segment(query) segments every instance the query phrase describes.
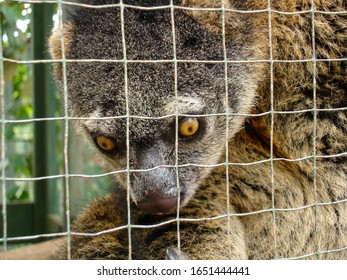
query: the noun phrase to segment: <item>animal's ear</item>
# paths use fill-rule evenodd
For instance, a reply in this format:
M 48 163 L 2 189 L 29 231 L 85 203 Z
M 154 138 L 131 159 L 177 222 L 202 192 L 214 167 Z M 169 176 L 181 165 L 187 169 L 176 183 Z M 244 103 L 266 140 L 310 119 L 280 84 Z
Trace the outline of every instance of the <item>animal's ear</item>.
M 73 24 L 71 23 L 66 23 L 62 27 L 55 29 L 52 30 L 52 34 L 49 39 L 49 48 L 50 54 L 52 59 L 57 60 L 61 60 L 63 57 L 63 50 L 65 58 L 69 58 L 70 51 L 73 38 L 74 31 Z M 61 62 L 57 62 L 54 69 L 56 78 L 61 81 L 62 75 L 62 64 Z
M 226 11 L 224 14 L 224 18 L 226 26 L 226 36 L 235 38 L 235 34 L 240 34 L 240 40 L 243 41 L 243 28 L 248 29 L 253 26 L 257 26 L 264 23 L 265 16 L 261 13 L 241 13 L 236 11 L 241 10 L 258 10 L 267 8 L 266 5 L 266 1 L 247 1 L 231 0 L 181 0 L 181 4 L 186 7 L 193 8 L 196 9 L 188 9 L 184 11 L 186 13 L 209 30 L 217 34 L 222 34 L 222 23 L 223 13 L 221 9 L 223 7 Z M 224 2 L 224 6 L 222 4 L 222 1 Z

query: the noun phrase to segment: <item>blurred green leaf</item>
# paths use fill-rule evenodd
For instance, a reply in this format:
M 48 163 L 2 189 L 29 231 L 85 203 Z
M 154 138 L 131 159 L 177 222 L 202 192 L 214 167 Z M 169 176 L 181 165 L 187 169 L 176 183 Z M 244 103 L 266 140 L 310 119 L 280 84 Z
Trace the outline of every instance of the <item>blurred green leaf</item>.
M 31 52 L 30 47 L 30 34 L 31 30 L 30 25 L 30 13 L 28 4 L 12 1 L 1 2 L 0 11 L 1 29 L 2 33 L 0 38 L 3 42 L 3 53 L 4 57 L 22 60 L 30 59 Z M 30 84 L 31 80 L 31 66 L 26 64 L 16 64 L 8 62 L 4 64 L 5 80 L 6 119 L 24 119 L 31 118 L 33 113 L 32 102 L 31 88 Z M 32 156 L 33 126 L 24 124 L 10 124 L 6 126 L 5 134 L 6 142 L 6 154 L 8 161 L 8 166 L 6 170 L 7 176 L 16 177 L 23 177 L 27 178 L 32 177 Z M 17 184 L 13 181 L 13 185 L 9 185 L 7 195 L 8 201 L 20 201 L 29 199 L 30 194 L 28 184 Z M 29 23 L 28 28 L 23 27 L 23 23 Z M 21 26 L 18 25 L 19 21 L 23 21 Z
M 28 191 L 26 188 L 17 186 L 13 188 L 7 193 L 7 199 L 10 201 L 23 201 L 28 200 L 30 196 Z

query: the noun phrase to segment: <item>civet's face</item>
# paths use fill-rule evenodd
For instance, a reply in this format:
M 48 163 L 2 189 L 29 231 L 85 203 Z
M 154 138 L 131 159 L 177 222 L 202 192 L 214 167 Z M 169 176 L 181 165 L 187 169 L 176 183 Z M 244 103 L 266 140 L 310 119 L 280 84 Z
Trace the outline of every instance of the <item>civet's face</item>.
M 233 136 L 241 127 L 244 118 L 233 114 L 248 112 L 253 102 L 256 85 L 253 71 L 249 64 L 241 63 L 223 63 L 225 55 L 222 35 L 213 32 L 180 10 L 174 12 L 175 33 L 173 33 L 171 9 L 145 10 L 125 8 L 123 18 L 119 7 L 104 9 L 78 9 L 72 20 L 65 23 L 67 37 L 66 42 L 67 58 L 90 60 L 81 62 L 68 62 L 66 67 L 68 94 L 68 107 L 72 117 L 92 118 L 76 121 L 76 125 L 84 132 L 91 143 L 115 170 L 125 170 L 117 178 L 125 188 L 130 181 L 131 196 L 140 208 L 151 213 L 168 213 L 176 210 L 179 196 L 181 206 L 185 205 L 194 194 L 199 185 L 212 169 L 211 165 L 217 164 L 225 150 L 225 142 Z M 246 60 L 247 41 L 244 48 L 230 38 L 226 42 L 228 60 Z M 121 24 L 124 18 L 124 30 Z M 130 172 L 126 172 L 129 166 Z

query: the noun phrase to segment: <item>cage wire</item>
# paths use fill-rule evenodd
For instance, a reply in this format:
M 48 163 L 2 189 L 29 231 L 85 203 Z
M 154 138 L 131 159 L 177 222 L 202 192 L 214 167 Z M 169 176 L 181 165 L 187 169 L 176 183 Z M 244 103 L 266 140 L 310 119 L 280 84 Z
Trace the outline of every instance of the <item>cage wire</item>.
M 267 212 L 272 214 L 272 219 L 274 235 L 274 251 L 277 252 L 276 226 L 276 211 L 297 211 L 314 207 L 316 212 L 316 226 L 319 231 L 319 223 L 317 217 L 318 208 L 322 206 L 346 203 L 347 199 L 322 203 L 318 201 L 317 192 L 317 159 L 323 159 L 347 156 L 347 152 L 325 155 L 317 155 L 317 113 L 322 112 L 346 111 L 347 107 L 317 109 L 316 82 L 316 76 L 317 62 L 347 61 L 347 58 L 328 59 L 320 59 L 316 58 L 315 33 L 315 14 L 347 14 L 347 11 L 324 11 L 316 10 L 314 0 L 312 1 L 310 10 L 287 12 L 272 9 L 271 0 L 268 0 L 267 8 L 260 10 L 237 10 L 225 8 L 225 1 L 221 1 L 221 8 L 202 8 L 178 6 L 171 0 L 169 5 L 150 7 L 135 6 L 126 4 L 121 0 L 116 4 L 94 5 L 58 0 L 56 1 L 24 1 L 28 3 L 36 5 L 43 3 L 57 4 L 58 8 L 60 37 L 62 54 L 62 60 L 17 60 L 4 57 L 2 40 L 0 40 L 1 57 L 0 62 L 1 88 L 0 106 L 1 122 L 1 153 L 0 158 L 2 199 L 3 235 L 0 239 L 5 254 L 8 250 L 7 242 L 34 240 L 40 238 L 67 237 L 67 259 L 71 258 L 71 235 L 88 236 L 96 236 L 124 229 L 128 229 L 129 245 L 129 259 L 131 259 L 132 246 L 132 228 L 155 228 L 171 223 L 177 223 L 177 246 L 179 250 L 181 246 L 180 225 L 181 221 L 193 221 L 197 222 L 227 218 L 228 228 L 228 234 L 230 238 L 231 217 L 253 215 Z M 179 142 L 178 137 L 178 119 L 180 115 L 176 106 L 175 114 L 158 117 L 129 115 L 128 86 L 128 70 L 127 65 L 132 62 L 143 63 L 174 63 L 174 86 L 176 105 L 178 101 L 178 76 L 177 65 L 181 62 L 224 64 L 224 70 L 225 104 L 228 104 L 228 63 L 268 63 L 270 67 L 270 92 L 271 110 L 258 114 L 237 114 L 229 112 L 228 106 L 225 107 L 225 113 L 217 114 L 193 115 L 196 116 L 225 116 L 226 120 L 225 162 L 211 165 L 195 164 L 179 164 L 178 159 Z M 175 168 L 176 174 L 177 189 L 180 190 L 178 168 L 190 166 L 205 167 L 225 166 L 227 171 L 230 166 L 238 165 L 243 166 L 250 166 L 264 163 L 270 163 L 272 198 L 272 207 L 249 213 L 231 213 L 229 203 L 229 175 L 226 171 L 226 181 L 227 213 L 217 216 L 192 219 L 180 217 L 179 197 L 177 208 L 177 215 L 175 219 L 152 225 L 137 225 L 131 223 L 130 204 L 130 172 L 146 172 L 159 168 Z M 88 119 L 105 119 L 125 118 L 127 122 L 126 130 L 127 160 L 127 169 L 90 175 L 84 174 L 74 174 L 69 172 L 69 121 L 76 119 L 87 119 L 70 117 L 68 111 L 68 90 L 66 72 L 66 64 L 79 61 L 94 62 L 107 62 L 122 63 L 124 67 L 124 92 L 126 100 L 126 116 L 95 118 Z M 62 64 L 63 74 L 63 94 L 64 105 L 62 117 L 19 119 L 6 119 L 5 111 L 4 74 L 4 62 L 10 62 L 20 64 L 49 63 L 57 62 Z M 65 191 L 66 231 L 62 232 L 26 236 L 8 237 L 6 186 L 8 181 L 31 181 L 56 178 L 64 179 Z M 64 174 L 50 176 L 26 178 L 6 177 L 7 156 L 5 148 L 7 144 L 5 138 L 5 129 L 8 124 L 41 122 L 42 121 L 58 121 L 63 121 L 65 125 L 64 132 Z M 127 184 L 127 205 L 128 223 L 112 229 L 94 233 L 72 232 L 70 222 L 70 179 L 75 177 L 86 178 L 96 178 L 123 173 L 126 172 Z M 64 32 L 62 25 L 63 5 L 78 6 L 93 9 L 120 8 L 121 16 L 121 28 L 123 51 L 123 59 L 116 60 L 98 59 L 67 59 L 65 55 Z M 172 27 L 173 55 L 172 60 L 127 60 L 124 11 L 127 8 L 149 10 L 170 9 Z M 204 60 L 186 60 L 178 59 L 176 55 L 175 10 L 179 9 L 184 10 L 217 11 L 222 14 L 222 35 L 224 59 L 220 61 Z M 160 119 L 170 117 L 176 117 L 175 165 L 162 165 L 143 170 L 131 170 L 129 162 L 129 148 L 131 144 L 129 140 L 130 119 Z M 240 61 L 228 60 L 226 48 L 226 25 L 225 12 L 246 13 L 268 13 L 268 43 L 269 59 L 247 60 Z M 271 115 L 270 140 L 270 158 L 263 160 L 251 162 L 237 163 L 233 162 L 228 153 L 228 133 L 229 119 L 231 115 L 239 115 L 249 117 Z M 313 86 L 313 108 L 293 111 L 280 111 L 274 109 L 274 64 L 277 62 L 295 63 L 302 62 L 309 62 L 313 64 L 312 82 Z M 274 161 L 300 162 L 304 160 L 313 160 L 313 184 L 315 199 L 315 203 L 301 207 L 280 209 L 275 207 L 275 182 Z M 272 34 L 273 29 L 271 19 L 273 13 L 286 15 L 301 14 L 310 14 L 311 18 L 312 58 L 297 60 L 277 60 L 273 57 Z M 275 114 L 308 113 L 313 113 L 314 126 L 313 131 L 312 154 L 301 158 L 278 158 L 273 156 L 274 118 Z M 304 255 L 291 257 L 291 259 L 300 259 L 325 253 L 335 252 L 347 249 L 347 247 L 325 250 L 321 249 L 321 245 L 317 244 L 318 250 Z
M 7 239 L 6 241 L 7 233 L 7 223 L 6 206 L 7 202 L 5 192 L 6 194 L 6 188 L 5 169 L 6 165 L 5 144 L 5 108 L 4 85 L 5 85 L 4 78 L 4 65 L 3 52 L 2 37 L 0 40 L 0 52 L 1 56 L 0 65 L 0 104 L 1 126 L 1 131 L 0 138 L 1 136 L 0 160 L 1 176 L 1 180 L 2 202 L 2 206 L 3 228 L 3 245 L 5 253 L 7 249 Z M 2 34 L 2 26 L 0 23 L 0 34 Z

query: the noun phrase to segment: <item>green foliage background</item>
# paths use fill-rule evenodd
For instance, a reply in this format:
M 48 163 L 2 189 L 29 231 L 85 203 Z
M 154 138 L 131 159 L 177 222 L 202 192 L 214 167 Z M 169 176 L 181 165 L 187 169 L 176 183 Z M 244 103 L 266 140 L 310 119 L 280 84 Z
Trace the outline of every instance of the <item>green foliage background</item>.
M 32 29 L 32 9 L 34 4 L 23 3 L 16 1 L 0 0 L 0 16 L 2 47 L 3 57 L 20 61 L 33 60 L 31 39 Z M 33 118 L 33 103 L 32 80 L 33 66 L 29 63 L 17 63 L 5 61 L 4 66 L 5 92 L 5 120 L 23 120 Z M 7 164 L 5 177 L 26 178 L 33 178 L 33 140 L 34 122 L 12 124 L 7 123 L 5 127 L 5 140 Z M 70 194 L 73 217 L 92 199 L 107 192 L 110 181 L 106 176 L 98 178 L 70 178 Z M 69 138 L 69 173 L 86 174 L 100 174 L 106 171 L 96 164 L 93 153 L 83 144 L 83 140 L 72 131 Z M 7 194 L 7 202 L 33 201 L 33 181 L 8 181 L 6 182 Z M 63 211 L 64 197 L 64 179 L 54 181 L 55 187 L 50 189 L 48 201 L 50 211 L 59 212 Z M 63 122 L 55 121 L 55 128 L 57 137 L 55 151 L 56 158 L 47 160 L 55 160 L 57 164 L 57 174 L 64 174 L 63 144 Z M 57 106 L 53 116 L 61 116 L 61 102 L 59 92 L 51 93 L 56 99 Z
M 30 42 L 31 36 L 30 18 L 31 10 L 31 5 L 23 3 L 6 1 L 0 1 L 1 7 L 0 13 L 1 25 L 2 52 L 4 57 L 17 60 L 29 60 L 31 56 Z M 33 113 L 31 87 L 32 65 L 4 62 L 3 66 L 4 70 L 4 80 L 5 84 L 4 88 L 5 98 L 5 118 L 10 120 L 13 119 L 26 119 L 31 118 Z M 32 177 L 32 144 L 33 136 L 32 124 L 7 124 L 5 134 L 7 162 L 6 175 L 10 177 Z M 18 200 L 26 200 L 30 199 L 30 190 L 32 183 L 28 182 L 20 182 L 10 181 L 8 184 L 7 199 L 11 201 Z M 23 31 L 25 24 L 27 28 Z M 22 23 L 21 27 L 18 23 Z

